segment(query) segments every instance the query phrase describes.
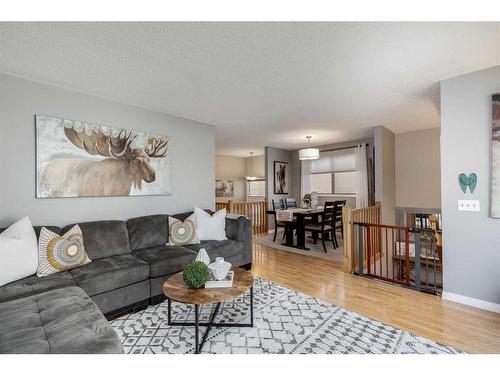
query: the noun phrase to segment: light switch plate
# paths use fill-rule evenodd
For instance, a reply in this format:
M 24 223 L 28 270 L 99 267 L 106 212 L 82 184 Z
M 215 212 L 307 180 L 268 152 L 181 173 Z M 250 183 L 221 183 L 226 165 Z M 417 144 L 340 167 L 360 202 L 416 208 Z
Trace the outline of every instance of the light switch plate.
M 480 204 L 479 200 L 458 200 L 458 210 L 461 211 L 480 211 Z

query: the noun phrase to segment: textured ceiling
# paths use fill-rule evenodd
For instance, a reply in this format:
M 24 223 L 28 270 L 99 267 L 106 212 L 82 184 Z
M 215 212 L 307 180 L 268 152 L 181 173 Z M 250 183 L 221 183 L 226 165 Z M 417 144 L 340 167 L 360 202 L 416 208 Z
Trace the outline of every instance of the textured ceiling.
M 314 144 L 334 143 L 371 134 L 370 126 L 384 125 L 396 132 L 439 126 L 439 80 L 500 64 L 500 23 L 0 23 L 0 71 L 10 74 L 216 125 L 217 149 L 218 154 L 247 155 L 249 151 L 262 152 L 265 145 L 292 148 L 303 146 L 306 135 L 312 135 Z

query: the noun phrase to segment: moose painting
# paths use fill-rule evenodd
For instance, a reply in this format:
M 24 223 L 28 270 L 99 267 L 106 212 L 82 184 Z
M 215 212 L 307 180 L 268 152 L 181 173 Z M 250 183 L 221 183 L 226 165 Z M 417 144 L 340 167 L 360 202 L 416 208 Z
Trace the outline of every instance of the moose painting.
M 500 93 L 492 95 L 492 132 L 491 138 L 492 140 L 491 155 L 491 216 L 495 218 L 500 218 Z
M 171 184 L 169 152 L 169 137 L 154 135 L 147 133 L 45 116 L 36 116 L 37 156 L 37 198 L 75 197 L 121 196 L 136 195 L 167 195 L 171 193 Z

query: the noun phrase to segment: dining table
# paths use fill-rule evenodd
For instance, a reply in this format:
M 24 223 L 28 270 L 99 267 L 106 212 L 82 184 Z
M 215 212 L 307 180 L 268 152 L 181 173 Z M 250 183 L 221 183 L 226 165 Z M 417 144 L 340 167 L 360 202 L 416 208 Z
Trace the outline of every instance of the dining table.
M 305 228 L 306 222 L 317 223 L 323 212 L 323 207 L 317 207 L 315 208 L 295 208 L 280 210 L 266 210 L 267 214 L 276 215 L 277 220 L 285 223 L 287 227 L 285 231 L 285 241 L 282 245 L 304 250 L 310 250 L 305 244 L 306 237 Z M 297 239 L 295 244 L 294 239 L 293 230 L 296 226 Z

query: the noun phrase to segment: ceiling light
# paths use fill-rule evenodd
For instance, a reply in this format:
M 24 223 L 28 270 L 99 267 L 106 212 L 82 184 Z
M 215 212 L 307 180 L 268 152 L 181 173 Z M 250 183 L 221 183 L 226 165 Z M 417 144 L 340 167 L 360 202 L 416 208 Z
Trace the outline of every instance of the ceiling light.
M 254 152 L 250 152 L 250 160 L 249 165 L 250 163 L 250 167 L 249 169 L 250 173 L 254 173 L 253 162 L 253 156 Z M 255 176 L 246 176 L 246 180 L 251 181 L 257 180 L 259 178 Z
M 299 159 L 302 160 L 315 160 L 319 159 L 319 149 L 315 148 L 311 148 L 309 147 L 311 136 L 307 136 L 307 148 L 301 149 L 299 151 Z

